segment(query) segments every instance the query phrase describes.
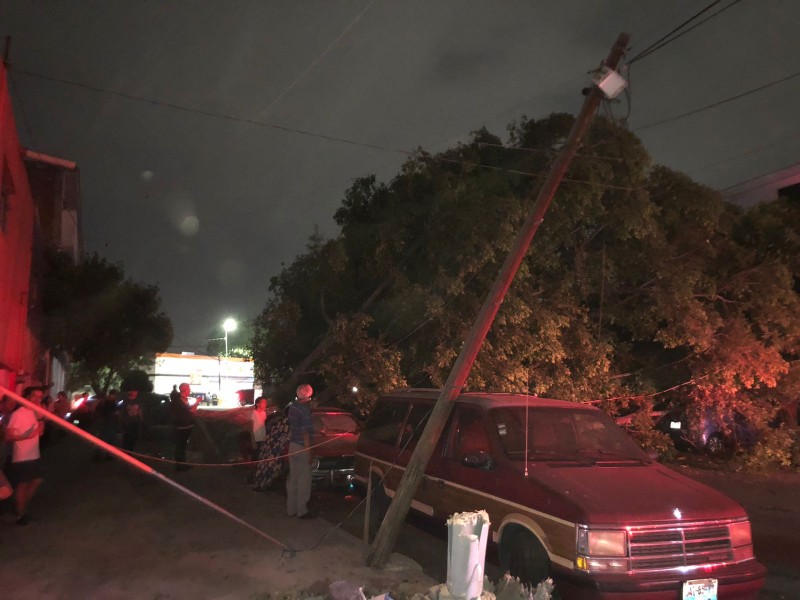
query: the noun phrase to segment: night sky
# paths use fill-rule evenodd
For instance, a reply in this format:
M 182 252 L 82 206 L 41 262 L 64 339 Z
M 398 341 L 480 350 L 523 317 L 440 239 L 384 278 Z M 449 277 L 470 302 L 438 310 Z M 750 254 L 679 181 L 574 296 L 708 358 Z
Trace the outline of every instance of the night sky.
M 0 35 L 11 35 L 12 90 L 19 133 L 25 147 L 77 162 L 81 170 L 83 203 L 82 220 L 86 249 L 123 264 L 131 279 L 160 286 L 165 309 L 175 324 L 174 350 L 203 350 L 209 337 L 220 335 L 223 318 L 252 319 L 266 303 L 269 279 L 301 252 L 316 226 L 328 238 L 338 234 L 332 217 L 352 179 L 373 173 L 388 182 L 409 152 L 420 146 L 435 153 L 464 140 L 481 125 L 504 138 L 507 123 L 523 114 L 539 119 L 554 111 L 578 112 L 582 99 L 580 91 L 622 30 L 631 34 L 632 56 L 709 4 L 711 0 L 662 2 L 577 0 L 551 1 L 459 0 L 258 1 L 166 0 L 6 0 L 0 4 Z M 705 15 L 733 6 L 632 66 L 630 124 L 656 160 L 720 189 L 800 162 L 800 76 L 715 108 L 653 127 L 648 125 L 731 97 L 800 72 L 800 3 L 793 0 L 724 0 Z M 619 117 L 628 111 L 624 100 L 613 109 Z

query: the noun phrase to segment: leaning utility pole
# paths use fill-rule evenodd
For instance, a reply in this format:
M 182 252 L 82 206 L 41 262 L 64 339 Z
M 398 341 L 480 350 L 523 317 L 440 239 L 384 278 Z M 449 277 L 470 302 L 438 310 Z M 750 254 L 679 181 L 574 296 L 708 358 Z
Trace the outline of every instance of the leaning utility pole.
M 537 196 L 536 201 L 498 275 L 461 350 L 452 370 L 432 411 L 428 422 L 409 462 L 385 517 L 366 558 L 367 564 L 374 567 L 383 567 L 395 543 L 400 527 L 408 512 L 412 499 L 458 395 L 462 389 L 477 355 L 497 312 L 562 179 L 579 147 L 582 137 L 588 129 L 603 95 L 601 90 L 593 86 L 589 91 L 561 154 L 554 163 Z M 629 36 L 623 33 L 619 35 L 605 63 L 606 67 L 615 70 L 628 44 Z

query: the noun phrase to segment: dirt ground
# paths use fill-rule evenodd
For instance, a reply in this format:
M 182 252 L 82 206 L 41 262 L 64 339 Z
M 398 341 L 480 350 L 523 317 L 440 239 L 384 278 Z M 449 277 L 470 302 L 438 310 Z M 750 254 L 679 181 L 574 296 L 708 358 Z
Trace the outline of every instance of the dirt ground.
M 261 599 L 291 596 L 300 590 L 326 591 L 329 582 L 340 580 L 355 582 L 377 595 L 385 586 L 410 593 L 426 590 L 437 582 L 426 577 L 417 563 L 395 554 L 385 570 L 365 568 L 362 557 L 363 547 L 359 540 L 321 519 L 305 520 L 285 517 L 285 499 L 276 493 L 251 493 L 242 468 L 196 468 L 179 474 L 164 468 L 165 473 L 187 487 L 203 495 L 296 550 L 294 556 L 149 475 L 140 474 L 117 461 L 95 462 L 92 449 L 79 442 L 66 440 L 44 453 L 48 468 L 46 480 L 30 507 L 32 519 L 30 527 L 17 527 L 6 501 L 0 519 L 0 596 L 3 600 L 140 599 Z
M 284 499 L 280 494 L 250 492 L 242 467 L 200 467 L 178 474 L 167 464 L 156 466 L 178 482 L 217 503 L 296 550 L 294 556 L 150 476 L 140 474 L 115 461 L 94 462 L 92 448 L 68 438 L 44 453 L 48 471 L 45 483 L 31 506 L 33 522 L 28 528 L 16 527 L 7 502 L 0 504 L 0 596 L 3 600 L 32 599 L 55 600 L 79 598 L 94 599 L 262 599 L 325 594 L 330 583 L 342 579 L 365 587 L 367 595 L 390 591 L 396 600 L 428 589 L 436 583 L 413 561 L 395 554 L 387 569 L 379 570 L 364 567 L 364 546 L 358 538 L 324 519 L 302 520 L 285 517 Z M 800 598 L 800 477 L 797 473 L 753 474 L 722 472 L 677 465 L 676 470 L 707 483 L 741 502 L 751 515 L 757 554 L 771 572 L 762 599 Z M 144 453 L 164 452 L 164 436 L 143 446 Z

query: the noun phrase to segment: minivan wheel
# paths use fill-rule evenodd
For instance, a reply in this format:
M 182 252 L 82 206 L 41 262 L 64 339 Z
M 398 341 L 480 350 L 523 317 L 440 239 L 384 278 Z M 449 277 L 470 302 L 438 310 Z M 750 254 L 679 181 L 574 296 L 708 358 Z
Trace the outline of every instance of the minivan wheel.
M 390 500 L 386 493 L 382 483 L 382 479 L 373 474 L 371 485 L 372 488 L 370 502 L 369 535 L 370 544 L 373 541 L 382 523 L 390 504 Z
M 547 553 L 539 541 L 530 532 L 523 530 L 519 530 L 515 532 L 509 532 L 509 540 L 504 534 L 500 549 L 500 561 L 501 567 L 515 577 L 519 578 L 522 583 L 535 587 L 538 583 L 550 577 L 550 563 Z

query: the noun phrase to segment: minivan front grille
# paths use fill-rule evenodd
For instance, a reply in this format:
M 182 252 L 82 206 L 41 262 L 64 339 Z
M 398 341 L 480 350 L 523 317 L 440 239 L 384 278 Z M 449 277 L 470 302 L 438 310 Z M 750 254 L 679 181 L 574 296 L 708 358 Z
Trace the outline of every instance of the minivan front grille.
M 657 570 L 716 563 L 732 560 L 733 554 L 728 527 L 717 523 L 696 523 L 680 526 L 673 526 L 662 528 L 635 529 L 629 530 L 629 547 L 631 571 L 640 571 Z

